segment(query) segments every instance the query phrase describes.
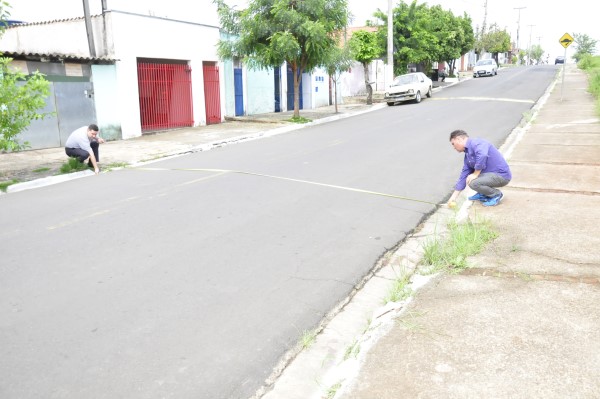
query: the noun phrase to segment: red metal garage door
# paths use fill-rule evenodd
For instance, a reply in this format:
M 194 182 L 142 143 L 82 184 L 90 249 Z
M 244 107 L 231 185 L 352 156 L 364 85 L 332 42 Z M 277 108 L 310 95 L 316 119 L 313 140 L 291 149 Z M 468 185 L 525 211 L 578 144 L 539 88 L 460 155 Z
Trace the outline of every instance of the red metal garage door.
M 220 96 L 219 73 L 218 66 L 212 63 L 203 63 L 204 81 L 204 89 L 206 109 L 207 124 L 215 124 L 221 122 L 220 103 Z
M 193 117 L 191 79 L 191 68 L 185 63 L 172 64 L 153 62 L 138 62 L 138 73 L 139 95 L 142 131 L 149 131 L 190 126 L 194 124 Z

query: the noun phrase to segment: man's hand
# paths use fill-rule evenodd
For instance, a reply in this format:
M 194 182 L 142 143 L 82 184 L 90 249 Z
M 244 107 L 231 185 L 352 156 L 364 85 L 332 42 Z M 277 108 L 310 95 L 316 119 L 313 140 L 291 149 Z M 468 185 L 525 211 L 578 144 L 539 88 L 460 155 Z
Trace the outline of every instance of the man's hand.
M 97 166 L 94 170 L 95 174 L 98 175 L 100 171 L 98 167 Z
M 467 177 L 466 181 L 467 185 L 471 185 L 469 184 L 474 180 L 478 178 L 481 171 L 477 170 L 475 171 L 469 175 Z
M 97 140 L 99 144 L 101 144 L 105 143 L 105 140 L 103 138 L 99 137 L 98 136 Z

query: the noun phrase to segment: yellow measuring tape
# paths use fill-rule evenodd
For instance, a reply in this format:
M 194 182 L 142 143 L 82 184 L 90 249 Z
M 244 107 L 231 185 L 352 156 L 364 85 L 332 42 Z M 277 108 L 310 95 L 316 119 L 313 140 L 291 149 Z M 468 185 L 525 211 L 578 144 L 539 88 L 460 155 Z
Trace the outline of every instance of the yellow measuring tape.
M 322 183 L 298 179 L 284 177 L 251 172 L 243 171 L 220 169 L 188 168 L 163 168 L 142 167 L 134 169 L 145 171 L 182 171 L 205 172 L 227 173 L 231 173 L 256 176 L 308 184 L 332 188 L 355 192 L 363 193 L 404 200 L 409 201 L 423 203 L 437 206 L 441 205 L 439 204 L 428 201 L 402 196 L 378 192 L 342 186 Z

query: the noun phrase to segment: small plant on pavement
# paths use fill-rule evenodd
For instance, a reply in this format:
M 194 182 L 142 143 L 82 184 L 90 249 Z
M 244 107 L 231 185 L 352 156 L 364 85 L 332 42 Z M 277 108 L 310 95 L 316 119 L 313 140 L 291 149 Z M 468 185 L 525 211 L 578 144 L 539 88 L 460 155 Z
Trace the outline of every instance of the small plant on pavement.
M 6 192 L 8 187 L 11 185 L 18 183 L 18 180 L 14 180 L 13 178 L 13 180 L 2 182 L 0 182 L 0 191 L 5 192 Z
M 460 224 L 454 221 L 449 224 L 447 237 L 444 239 L 437 237 L 427 242 L 424 247 L 423 263 L 432 267 L 432 272 L 444 270 L 458 272 L 468 267 L 467 258 L 480 252 L 488 242 L 496 238 L 497 234 L 493 229 L 490 222 L 486 220 L 471 222 Z
M 308 348 L 315 342 L 317 333 L 316 331 L 311 331 L 305 330 L 302 335 L 300 343 L 303 350 Z
M 349 359 L 350 357 L 357 358 L 357 357 L 360 352 L 360 346 L 359 342 L 355 339 L 352 343 L 352 344 L 347 347 L 343 358 L 344 361 Z
M 341 381 L 331 386 L 326 392 L 326 396 L 324 396 L 328 399 L 333 399 L 337 393 L 337 391 L 341 388 L 342 384 L 342 381 Z
M 79 162 L 78 159 L 74 158 L 69 158 L 67 162 L 63 164 L 60 168 L 60 172 L 61 174 L 65 174 L 86 170 L 90 169 L 87 165 L 87 164 Z
M 412 293 L 412 291 L 408 285 L 410 282 L 409 276 L 405 275 L 394 280 L 392 287 L 388 291 L 384 299 L 384 303 L 401 301 L 407 299 Z
M 299 116 L 297 117 L 293 117 L 289 119 L 290 122 L 302 124 L 312 122 L 312 120 L 304 117 Z

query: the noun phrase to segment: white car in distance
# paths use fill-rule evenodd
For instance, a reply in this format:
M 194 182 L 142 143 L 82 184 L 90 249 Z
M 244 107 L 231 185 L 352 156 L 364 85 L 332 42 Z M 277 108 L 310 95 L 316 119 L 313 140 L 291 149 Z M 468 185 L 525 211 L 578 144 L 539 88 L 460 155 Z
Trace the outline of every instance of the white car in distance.
M 402 102 L 414 100 L 417 103 L 421 102 L 423 95 L 431 98 L 432 92 L 432 81 L 423 72 L 416 72 L 398 76 L 394 80 L 386 92 L 384 98 L 388 105 L 391 106 L 398 102 Z
M 473 69 L 473 77 L 475 78 L 485 76 L 493 76 L 497 74 L 498 65 L 494 59 L 486 59 L 482 60 L 478 60 Z

